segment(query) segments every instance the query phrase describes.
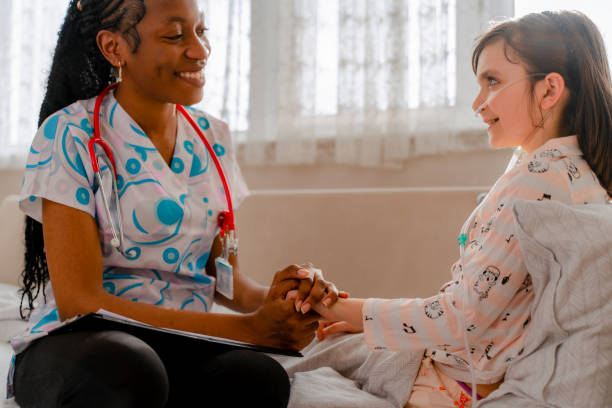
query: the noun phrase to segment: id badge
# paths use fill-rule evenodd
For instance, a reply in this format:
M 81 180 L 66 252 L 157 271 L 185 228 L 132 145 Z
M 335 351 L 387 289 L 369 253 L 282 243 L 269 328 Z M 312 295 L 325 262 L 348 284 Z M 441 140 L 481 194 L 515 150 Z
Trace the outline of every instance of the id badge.
M 215 259 L 216 273 L 216 291 L 224 296 L 229 299 L 233 299 L 233 268 L 229 261 L 220 256 Z

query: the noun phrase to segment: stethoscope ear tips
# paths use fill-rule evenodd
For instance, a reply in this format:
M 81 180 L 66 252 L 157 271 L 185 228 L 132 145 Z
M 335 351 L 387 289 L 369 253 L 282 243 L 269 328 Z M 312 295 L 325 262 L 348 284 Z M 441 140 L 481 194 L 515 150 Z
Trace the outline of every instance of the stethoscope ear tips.
M 113 248 L 119 248 L 120 244 L 120 240 L 117 238 L 112 238 L 110 243 Z

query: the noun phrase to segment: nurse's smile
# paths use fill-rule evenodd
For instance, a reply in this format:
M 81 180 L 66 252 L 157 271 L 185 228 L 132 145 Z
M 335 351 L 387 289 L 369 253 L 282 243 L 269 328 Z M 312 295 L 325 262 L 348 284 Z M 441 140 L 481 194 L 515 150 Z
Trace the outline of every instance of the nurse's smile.
M 205 78 L 204 74 L 203 69 L 199 69 L 201 70 L 193 71 L 177 72 L 177 76 L 184 80 L 188 83 L 196 87 L 200 88 L 204 86 L 205 82 Z

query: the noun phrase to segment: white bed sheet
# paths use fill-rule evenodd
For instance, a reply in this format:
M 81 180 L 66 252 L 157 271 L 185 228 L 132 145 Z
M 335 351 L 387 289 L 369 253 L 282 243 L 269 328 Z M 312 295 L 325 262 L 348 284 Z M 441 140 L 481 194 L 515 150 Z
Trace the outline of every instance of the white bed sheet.
M 15 335 L 25 330 L 27 323 L 21 320 L 19 316 L 19 298 L 17 293 L 18 287 L 14 285 L 0 283 L 0 406 L 6 408 L 18 406 L 14 401 L 5 399 L 5 387 L 10 361 L 13 354 L 12 349 L 9 343 L 9 339 Z

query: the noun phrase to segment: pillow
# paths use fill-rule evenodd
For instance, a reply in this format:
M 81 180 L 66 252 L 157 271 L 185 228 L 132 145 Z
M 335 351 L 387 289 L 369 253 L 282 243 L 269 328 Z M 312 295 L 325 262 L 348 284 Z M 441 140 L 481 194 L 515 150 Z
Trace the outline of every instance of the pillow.
M 528 328 L 524 352 L 511 363 L 502 386 L 482 402 L 481 407 L 553 406 L 558 407 L 608 407 L 612 399 L 612 205 L 596 204 L 570 206 L 557 202 L 517 201 L 514 206 L 514 218 L 518 239 L 534 286 L 535 299 L 532 309 L 532 322 Z
M 27 327 L 28 322 L 21 319 L 19 311 L 20 299 L 18 292 L 18 287 L 13 285 L 0 283 L 0 342 L 8 344 L 9 340 L 13 337 L 24 332 Z

